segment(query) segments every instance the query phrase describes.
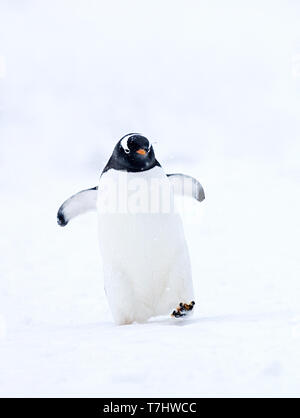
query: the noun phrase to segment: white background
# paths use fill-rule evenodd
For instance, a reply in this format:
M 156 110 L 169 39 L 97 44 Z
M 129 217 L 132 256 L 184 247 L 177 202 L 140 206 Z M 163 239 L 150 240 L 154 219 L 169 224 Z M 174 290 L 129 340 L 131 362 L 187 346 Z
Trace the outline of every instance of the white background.
M 130 0 L 116 1 L 68 0 L 0 0 L 0 165 L 1 209 L 0 228 L 0 394 L 149 394 L 153 393 L 234 394 L 295 394 L 300 392 L 300 262 L 299 258 L 300 112 L 300 5 L 298 1 Z M 98 246 L 96 217 L 93 213 L 77 219 L 63 230 L 56 225 L 56 212 L 63 200 L 81 189 L 94 186 L 117 140 L 131 131 L 142 133 L 156 144 L 156 156 L 167 172 L 182 172 L 196 176 L 205 188 L 207 199 L 184 218 L 193 267 L 197 309 L 193 318 L 185 322 L 164 318 L 142 325 L 114 326 L 105 298 Z

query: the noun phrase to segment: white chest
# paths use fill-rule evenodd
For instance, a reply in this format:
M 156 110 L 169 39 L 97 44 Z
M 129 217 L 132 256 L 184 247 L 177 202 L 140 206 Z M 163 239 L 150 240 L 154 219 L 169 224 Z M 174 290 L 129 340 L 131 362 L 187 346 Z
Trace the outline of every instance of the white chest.
M 132 215 L 141 214 L 164 214 L 174 212 L 174 196 L 168 179 L 160 167 L 155 167 L 152 169 L 144 172 L 134 173 L 129 173 L 122 171 L 110 170 L 102 175 L 99 185 L 98 200 L 98 212 L 105 214 L 128 214 Z
M 113 260 L 123 266 L 130 266 L 134 269 L 137 264 L 151 265 L 151 270 L 159 268 L 163 265 L 169 266 L 180 252 L 184 252 L 185 242 L 181 219 L 174 209 L 173 193 L 168 180 L 160 166 L 140 174 L 120 172 L 111 169 L 101 177 L 98 195 L 99 236 L 101 250 L 105 260 L 109 262 Z

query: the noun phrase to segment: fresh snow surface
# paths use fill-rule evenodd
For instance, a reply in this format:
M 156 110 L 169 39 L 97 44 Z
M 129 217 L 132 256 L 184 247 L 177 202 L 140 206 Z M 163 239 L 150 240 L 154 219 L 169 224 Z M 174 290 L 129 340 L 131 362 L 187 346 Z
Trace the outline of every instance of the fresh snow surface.
M 230 394 L 300 394 L 300 261 L 299 257 L 300 201 L 299 135 L 300 131 L 299 8 L 298 2 L 260 1 L 191 2 L 190 8 L 182 1 L 120 1 L 114 2 L 67 0 L 39 2 L 29 0 L 22 2 L 1 1 L 0 10 L 0 312 L 0 395 L 65 395 Z M 56 212 L 62 202 L 76 192 L 95 185 L 116 141 L 125 134 L 133 131 L 141 132 L 154 142 L 157 156 L 167 173 L 181 172 L 195 176 L 204 185 L 206 200 L 202 203 L 188 201 L 184 214 L 184 224 L 192 261 L 196 306 L 194 315 L 190 319 L 156 318 L 145 324 L 114 325 L 104 294 L 101 260 L 99 256 L 96 215 L 91 213 L 76 219 L 63 229 L 56 224 Z

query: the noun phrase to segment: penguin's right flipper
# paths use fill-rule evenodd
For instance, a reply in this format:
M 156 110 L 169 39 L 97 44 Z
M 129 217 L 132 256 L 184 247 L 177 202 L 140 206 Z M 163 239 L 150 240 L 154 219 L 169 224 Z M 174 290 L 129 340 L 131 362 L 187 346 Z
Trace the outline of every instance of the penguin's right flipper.
M 97 196 L 98 186 L 90 189 L 84 190 L 74 195 L 64 202 L 59 209 L 57 216 L 57 221 L 59 225 L 63 227 L 67 225 L 71 219 L 87 212 L 96 210 Z
M 191 176 L 179 173 L 173 174 L 166 174 L 173 188 L 175 194 L 183 196 L 191 197 L 195 199 L 200 202 L 201 202 L 205 199 L 205 195 L 204 190 L 202 186 L 199 181 Z

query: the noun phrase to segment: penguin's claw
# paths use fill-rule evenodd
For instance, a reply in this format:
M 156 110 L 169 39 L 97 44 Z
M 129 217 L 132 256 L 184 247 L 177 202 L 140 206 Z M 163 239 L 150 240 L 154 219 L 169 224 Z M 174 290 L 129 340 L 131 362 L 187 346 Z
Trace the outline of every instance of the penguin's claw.
M 173 317 L 178 318 L 183 317 L 190 313 L 193 310 L 195 303 L 193 300 L 190 304 L 181 303 L 180 302 L 179 307 L 176 308 L 171 315 Z

